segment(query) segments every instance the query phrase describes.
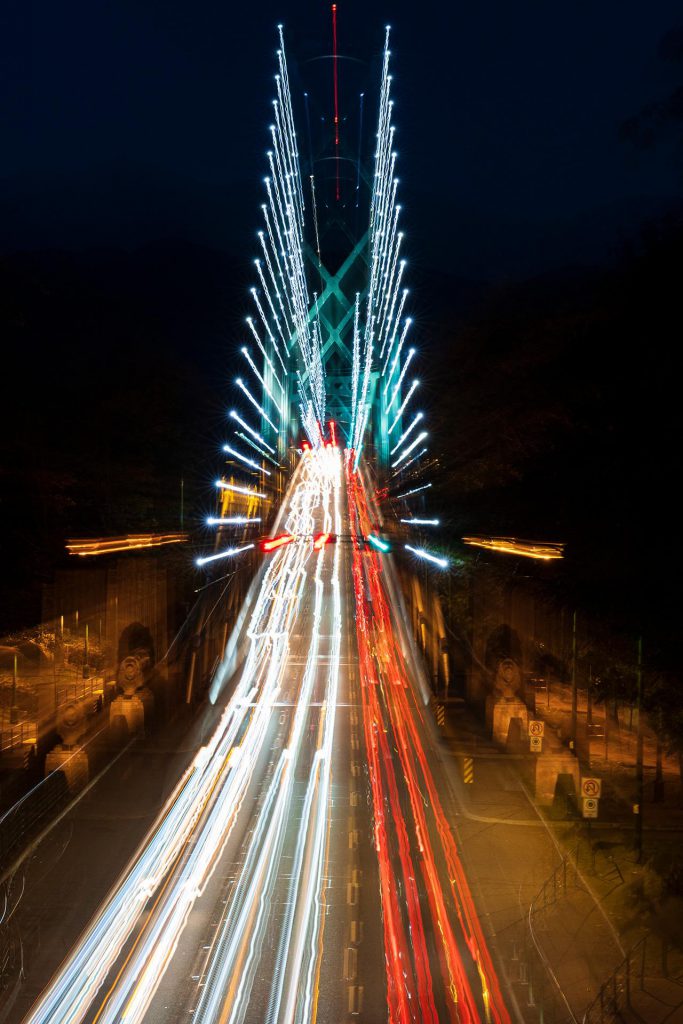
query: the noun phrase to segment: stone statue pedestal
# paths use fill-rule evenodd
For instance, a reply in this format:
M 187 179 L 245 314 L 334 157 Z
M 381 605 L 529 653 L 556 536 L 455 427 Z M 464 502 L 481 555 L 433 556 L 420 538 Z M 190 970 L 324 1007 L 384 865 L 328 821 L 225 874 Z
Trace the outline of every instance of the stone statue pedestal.
M 494 741 L 504 746 L 507 744 L 510 725 L 513 719 L 519 719 L 522 730 L 526 735 L 528 731 L 528 710 L 526 706 L 521 700 L 514 698 L 497 697 L 492 695 L 487 698 L 486 705 L 486 717 L 487 723 L 492 732 Z
M 136 694 L 130 697 L 122 696 L 116 697 L 110 705 L 110 724 L 112 724 L 117 717 L 121 717 L 125 720 L 129 733 L 133 734 L 144 730 L 145 714 L 145 704 L 139 695 Z
M 536 756 L 535 761 L 535 795 L 538 802 L 543 805 L 553 805 L 557 780 L 559 775 L 572 775 L 577 800 L 580 792 L 580 772 L 579 763 L 575 755 L 568 750 L 554 753 L 543 753 Z
M 83 788 L 89 780 L 89 764 L 88 757 L 85 751 L 81 749 L 69 749 L 61 745 L 59 745 L 47 753 L 45 763 L 45 777 L 54 771 L 58 770 L 63 772 L 69 790 L 72 794 L 77 792 Z

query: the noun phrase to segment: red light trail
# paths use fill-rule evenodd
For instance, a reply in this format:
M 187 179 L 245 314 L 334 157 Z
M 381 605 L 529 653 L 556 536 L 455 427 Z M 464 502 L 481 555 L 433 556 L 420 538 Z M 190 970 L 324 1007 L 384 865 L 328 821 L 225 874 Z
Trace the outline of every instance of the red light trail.
M 399 640 L 393 628 L 389 601 L 383 579 L 382 555 L 361 548 L 355 542 L 353 554 L 353 572 L 364 725 L 375 820 L 375 841 L 379 864 L 390 1021 L 439 1020 L 436 1004 L 443 997 L 451 1020 L 460 1024 L 473 1024 L 481 1020 L 510 1024 L 498 981 L 424 745 L 421 732 L 422 714 L 414 699 Z M 346 473 L 352 535 L 368 535 L 371 525 L 364 485 L 359 474 Z M 436 942 L 440 975 L 431 974 L 424 917 L 431 916 L 430 932 Z M 412 851 L 406 826 L 406 804 L 400 802 L 398 786 L 405 784 L 412 820 Z M 399 863 L 406 910 L 402 915 L 395 885 Z M 416 880 L 420 872 L 428 900 L 420 907 Z M 394 766 L 394 751 L 398 754 L 399 765 Z M 414 996 L 406 1000 L 406 989 Z
M 293 542 L 296 538 L 291 534 L 282 534 L 272 538 L 265 539 L 260 542 L 260 550 L 265 553 L 270 553 Z

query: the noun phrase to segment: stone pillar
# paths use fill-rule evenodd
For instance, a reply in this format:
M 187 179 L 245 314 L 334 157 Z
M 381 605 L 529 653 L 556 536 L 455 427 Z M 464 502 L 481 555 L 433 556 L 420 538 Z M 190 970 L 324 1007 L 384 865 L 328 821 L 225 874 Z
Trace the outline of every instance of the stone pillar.
M 502 745 L 507 744 L 510 725 L 513 719 L 519 719 L 524 733 L 528 732 L 528 711 L 526 706 L 521 700 L 513 698 L 504 698 L 489 696 L 486 702 L 486 710 L 487 722 L 491 730 L 494 741 Z
M 538 802 L 543 805 L 551 805 L 554 799 L 557 780 L 559 775 L 572 775 L 577 799 L 580 791 L 580 773 L 578 760 L 569 750 L 556 753 L 543 753 L 536 756 L 535 761 L 535 795 Z

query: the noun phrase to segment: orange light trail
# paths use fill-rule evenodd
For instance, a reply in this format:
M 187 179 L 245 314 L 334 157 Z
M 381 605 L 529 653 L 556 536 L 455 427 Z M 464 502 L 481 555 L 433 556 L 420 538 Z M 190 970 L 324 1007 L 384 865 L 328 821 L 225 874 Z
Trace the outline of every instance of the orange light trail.
M 135 550 L 160 547 L 172 544 L 186 543 L 188 539 L 188 533 L 175 533 L 161 534 L 147 533 L 112 537 L 104 537 L 88 539 L 69 539 L 66 544 L 66 548 L 69 554 L 84 557 L 124 552 Z
M 484 549 L 545 561 L 561 559 L 564 557 L 564 543 L 545 542 L 539 543 L 518 540 L 514 538 L 503 538 L 472 536 L 462 537 L 463 542 L 469 546 L 478 547 Z

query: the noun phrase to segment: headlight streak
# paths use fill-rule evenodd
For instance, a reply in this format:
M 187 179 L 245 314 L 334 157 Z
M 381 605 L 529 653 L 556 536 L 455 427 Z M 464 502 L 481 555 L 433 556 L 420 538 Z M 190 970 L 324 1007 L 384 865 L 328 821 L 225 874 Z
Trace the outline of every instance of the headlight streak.
M 244 1018 L 267 922 L 267 911 L 278 872 L 278 861 L 292 797 L 294 777 L 318 669 L 318 656 L 325 589 L 322 578 L 326 547 L 321 548 L 316 557 L 313 627 L 306 665 L 278 785 L 270 784 L 267 800 L 268 810 L 262 809 L 237 886 L 214 946 L 194 1016 L 195 1024 L 209 1024 L 224 1019 L 220 1013 L 229 1006 L 227 1021 L 236 1022 Z M 341 617 L 338 592 L 339 549 L 335 547 L 332 582 L 334 617 L 333 651 L 328 672 L 323 741 L 314 757 L 297 837 L 288 899 L 272 986 L 268 1021 L 293 1019 L 294 1007 L 308 992 L 292 981 L 292 972 L 303 971 L 302 950 L 308 932 L 319 926 L 319 894 L 322 884 L 322 869 L 327 830 L 330 756 L 333 738 L 341 638 Z M 338 493 L 340 458 L 338 451 L 323 449 L 318 456 L 318 464 L 328 468 L 328 485 L 324 490 L 324 530 L 330 531 L 332 524 L 327 507 L 330 477 L 335 480 L 335 530 L 339 530 Z M 286 1002 L 285 1013 L 280 1017 L 281 1000 Z M 288 519 L 285 526 L 293 530 L 294 524 Z
M 169 877 L 147 924 L 137 941 L 117 983 L 107 999 L 99 1019 L 104 1024 L 141 1021 L 178 942 L 190 910 L 214 868 L 241 803 L 255 759 L 263 745 L 286 662 L 289 638 L 300 606 L 300 583 L 305 562 L 311 555 L 310 543 L 302 541 L 277 554 L 270 562 L 254 606 L 248 631 L 250 644 L 241 677 L 209 743 L 201 749 L 165 805 L 155 825 L 103 907 L 28 1016 L 29 1024 L 76 1024 L 86 1017 L 99 989 L 150 899 L 165 877 Z M 321 473 L 318 463 L 308 458 L 303 465 L 290 498 L 290 512 L 285 525 L 310 536 L 314 529 L 313 507 L 320 501 Z M 327 467 L 339 466 L 339 450 L 324 449 L 320 457 Z M 301 717 L 288 752 L 290 757 L 301 736 Z M 202 823 L 184 857 L 180 856 L 203 813 Z M 305 685 L 310 690 L 314 676 L 311 669 Z M 317 555 L 321 568 L 327 547 Z M 293 772 L 283 763 L 282 774 Z M 309 703 L 303 699 L 299 716 Z M 241 747 L 234 746 L 239 734 Z

